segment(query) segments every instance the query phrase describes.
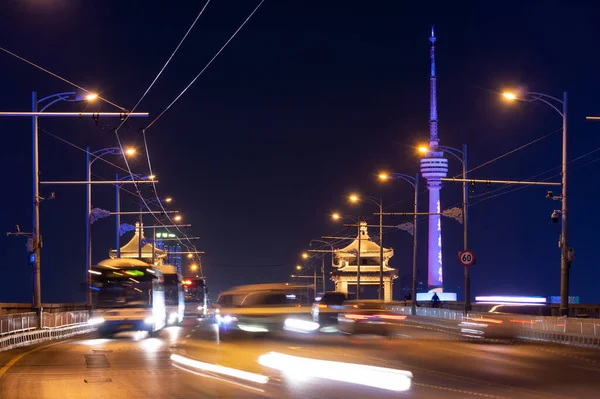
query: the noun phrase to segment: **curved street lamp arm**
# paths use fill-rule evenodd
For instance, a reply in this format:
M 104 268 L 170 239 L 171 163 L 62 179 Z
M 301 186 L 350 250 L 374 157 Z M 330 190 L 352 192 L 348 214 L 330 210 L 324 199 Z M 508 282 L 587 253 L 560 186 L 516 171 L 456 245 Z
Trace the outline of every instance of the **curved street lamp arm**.
M 405 174 L 399 173 L 393 173 L 392 176 L 395 179 L 400 179 L 405 181 L 412 185 L 412 186 L 416 188 L 416 177 Z
M 460 162 L 464 164 L 464 152 L 461 150 L 452 147 L 442 146 L 438 146 L 438 148 L 444 151 L 458 159 Z
M 560 99 L 556 97 L 542 93 L 536 92 L 527 92 L 526 94 L 532 95 L 533 96 L 537 99 L 542 98 L 547 98 L 555 101 L 561 104 L 564 102 Z
M 57 93 L 50 95 L 38 100 L 37 103 L 39 104 L 49 99 L 53 98 L 58 97 L 57 101 L 67 100 L 68 98 L 76 95 L 76 93 L 74 92 L 60 92 L 62 93 Z M 57 100 L 53 101 L 54 102 Z
M 106 155 L 116 155 L 121 154 L 121 152 L 120 148 L 116 147 L 112 147 L 110 148 L 106 148 L 94 151 L 89 154 L 94 158 L 90 161 L 90 165 L 94 163 L 97 160 L 102 158 Z
M 381 206 L 381 199 L 377 197 L 371 196 L 364 196 L 361 198 L 363 198 L 370 201 L 374 204 L 379 207 Z
M 547 105 L 553 109 L 563 118 L 564 118 L 564 114 L 563 113 L 560 109 L 556 107 L 557 106 L 546 99 L 549 99 L 554 100 L 560 104 L 564 105 L 563 101 L 555 97 L 541 93 L 533 92 L 527 92 L 526 94 L 530 95 L 531 99 L 524 101 L 538 101 L 542 102 Z

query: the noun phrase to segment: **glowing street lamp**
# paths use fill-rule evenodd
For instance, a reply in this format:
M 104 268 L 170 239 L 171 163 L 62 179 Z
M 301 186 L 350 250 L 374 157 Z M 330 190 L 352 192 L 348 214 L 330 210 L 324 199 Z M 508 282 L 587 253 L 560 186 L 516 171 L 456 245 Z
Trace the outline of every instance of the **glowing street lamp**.
M 89 101 L 93 101 L 97 99 L 98 98 L 98 94 L 94 93 L 90 93 L 85 96 L 85 100 Z
M 531 92 L 519 93 L 519 96 L 512 92 L 503 92 L 503 97 L 509 101 L 516 100 L 527 102 L 542 102 L 556 111 L 562 117 L 562 151 L 561 180 L 562 191 L 560 196 L 555 196 L 552 198 L 561 201 L 561 209 L 554 212 L 561 215 L 561 233 L 559 241 L 559 245 L 561 253 L 561 272 L 560 305 L 559 309 L 561 316 L 568 316 L 568 311 L 569 277 L 572 260 L 572 249 L 568 247 L 568 216 L 567 193 L 568 160 L 567 153 L 567 92 L 563 92 L 563 99 L 538 92 Z
M 352 202 L 357 202 L 359 201 L 359 197 L 357 195 L 353 194 L 349 196 L 349 200 Z
M 86 178 L 87 182 L 92 182 L 92 166 L 94 162 L 108 155 L 121 155 L 130 156 L 135 153 L 135 148 L 128 148 L 122 151 L 121 147 L 112 147 L 101 149 L 91 152 L 89 147 L 86 147 Z M 91 270 L 92 266 L 91 228 L 92 198 L 92 185 L 87 183 L 86 188 L 86 270 Z M 86 299 L 86 303 L 90 306 L 92 301 L 91 292 L 88 288 Z M 91 277 L 88 274 L 88 279 Z
M 390 177 L 388 173 L 383 172 L 378 175 L 379 180 L 388 180 Z
M 168 203 L 172 202 L 173 198 L 172 200 L 172 197 L 166 197 L 165 200 L 166 203 Z
M 174 216 L 173 220 L 176 222 L 178 222 L 182 220 L 182 219 L 181 215 L 178 215 Z
M 297 265 L 296 268 L 298 270 L 302 270 L 302 266 L 301 265 Z
M 307 259 L 309 258 L 309 254 L 307 253 L 302 253 L 302 257 L 303 259 Z
M 429 152 L 429 147 L 424 145 L 420 145 L 417 149 L 421 154 L 425 154 Z
M 333 220 L 339 220 L 341 217 L 342 216 L 338 213 L 333 213 L 331 216 Z

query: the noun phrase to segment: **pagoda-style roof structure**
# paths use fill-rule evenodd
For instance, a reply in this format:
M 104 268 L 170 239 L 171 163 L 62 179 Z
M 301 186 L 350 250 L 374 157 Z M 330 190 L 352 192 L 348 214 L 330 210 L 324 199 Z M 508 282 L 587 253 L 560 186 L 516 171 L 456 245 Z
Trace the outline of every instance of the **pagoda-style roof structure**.
M 393 248 L 383 248 L 383 260 L 380 259 L 380 246 L 370 238 L 366 222 L 361 221 L 358 235 L 350 244 L 345 247 L 334 250 L 334 269 L 332 275 L 332 279 L 336 286 L 336 291 L 343 292 L 348 296 L 348 285 L 356 285 L 357 279 L 357 262 L 359 246 L 360 241 L 360 263 L 361 285 L 379 285 L 380 279 L 381 262 L 383 261 L 384 298 L 387 302 L 392 300 L 392 281 L 397 278 L 397 270 L 393 268 L 389 267 L 389 260 L 394 254 Z
M 150 239 L 150 243 L 144 236 L 143 227 L 139 229 L 139 223 L 136 223 L 136 227 L 134 235 L 131 240 L 120 248 L 120 258 L 139 259 L 139 249 L 140 239 L 142 244 L 141 253 L 141 260 L 152 264 L 153 254 L 153 250 L 155 254 L 154 258 L 156 263 L 161 264 L 167 256 L 168 252 L 162 249 L 156 248 Z M 117 259 L 117 251 L 113 248 L 109 253 L 109 257 L 112 259 Z

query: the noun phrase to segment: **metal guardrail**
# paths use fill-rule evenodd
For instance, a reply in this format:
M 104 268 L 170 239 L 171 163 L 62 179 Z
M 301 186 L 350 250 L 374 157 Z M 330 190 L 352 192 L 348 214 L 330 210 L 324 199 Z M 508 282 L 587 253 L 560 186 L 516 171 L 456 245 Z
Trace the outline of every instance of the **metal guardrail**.
M 28 312 L 24 313 L 17 313 L 4 315 L 0 315 L 0 336 L 4 336 L 4 335 L 33 330 L 37 328 L 38 319 L 36 313 L 32 312 Z
M 8 335 L 0 337 L 0 351 L 36 344 L 51 340 L 68 338 L 75 335 L 87 333 L 95 330 L 95 326 L 91 326 L 86 323 L 82 324 L 65 327 L 27 331 L 20 333 Z
M 4 336 L 10 334 L 20 333 L 37 329 L 38 325 L 38 315 L 34 312 L 26 312 L 24 313 L 15 313 L 0 315 L 0 336 Z M 42 313 L 41 329 L 52 329 L 84 324 L 88 321 L 89 315 L 89 311 L 70 311 L 68 312 L 46 313 Z
M 52 313 L 42 313 L 42 328 L 55 328 L 75 325 L 85 323 L 89 320 L 89 312 L 80 310 L 81 311 L 75 311 Z
M 501 317 L 508 317 L 510 322 L 520 324 L 522 337 L 532 339 L 550 342 L 565 343 L 594 346 L 600 346 L 600 319 L 591 319 L 573 318 L 549 316 L 534 316 L 514 314 L 505 314 Z M 435 308 L 417 307 L 417 316 L 430 317 L 428 318 L 460 322 L 463 321 L 464 315 L 462 311 L 439 308 Z M 395 312 L 410 315 L 410 306 L 400 306 L 391 304 L 391 310 Z M 467 315 L 471 319 L 494 317 L 494 313 L 487 313 L 471 312 Z

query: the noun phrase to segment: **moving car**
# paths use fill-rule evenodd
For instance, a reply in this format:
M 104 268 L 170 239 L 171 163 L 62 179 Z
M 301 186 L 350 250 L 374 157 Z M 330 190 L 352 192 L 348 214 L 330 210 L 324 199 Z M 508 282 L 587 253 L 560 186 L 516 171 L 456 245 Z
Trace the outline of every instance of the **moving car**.
M 343 312 L 338 315 L 338 322 L 340 332 L 351 335 L 361 334 L 380 335 L 386 336 L 393 335 L 397 325 L 407 318 L 406 315 L 394 313 L 392 310 L 394 306 L 399 306 L 391 302 L 385 302 L 381 300 L 351 300 L 345 302 Z
M 294 285 L 287 283 L 279 284 L 262 284 L 241 286 L 235 287 L 220 294 L 214 307 L 215 316 L 221 338 L 228 336 L 233 333 L 271 333 L 289 329 L 306 329 L 311 331 L 317 329 L 318 325 L 310 320 L 310 299 L 312 295 L 312 289 L 306 286 Z
M 344 309 L 344 303 L 347 299 L 345 293 L 335 292 L 326 292 L 314 302 L 311 312 L 313 322 L 318 323 L 320 331 L 325 332 L 338 332 L 338 316 Z

